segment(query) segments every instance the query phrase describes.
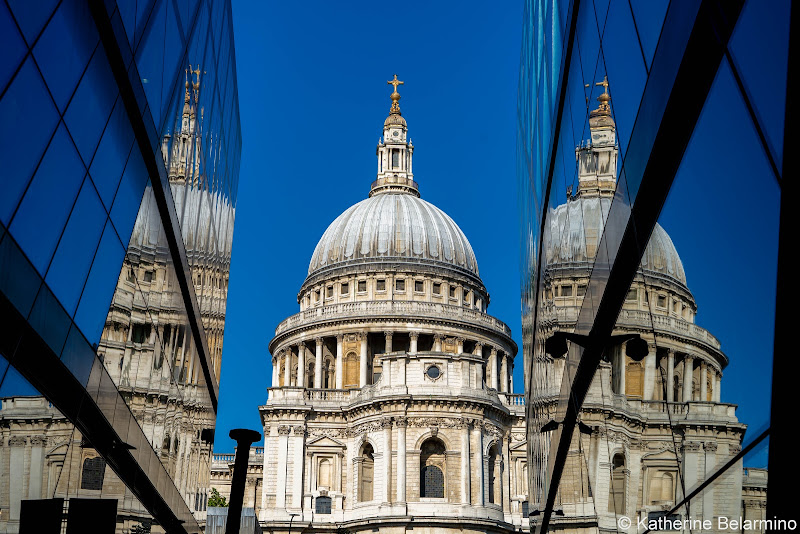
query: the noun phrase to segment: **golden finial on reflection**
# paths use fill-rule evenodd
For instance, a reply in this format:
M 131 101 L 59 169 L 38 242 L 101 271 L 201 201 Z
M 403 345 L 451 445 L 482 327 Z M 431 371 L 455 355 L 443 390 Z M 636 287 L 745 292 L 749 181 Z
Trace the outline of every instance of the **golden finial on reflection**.
M 390 113 L 395 114 L 400 114 L 399 101 L 401 97 L 397 90 L 397 87 L 404 84 L 404 82 L 399 80 L 396 74 L 394 74 L 394 79 L 386 82 L 390 85 L 393 85 L 394 89 L 392 95 L 391 93 L 391 98 L 393 102 L 391 108 Z
M 602 82 L 595 83 L 595 86 L 602 86 L 604 89 L 604 91 L 597 99 L 600 103 L 599 107 L 592 113 L 597 113 L 610 115 L 610 108 L 609 103 L 611 99 L 610 95 L 608 91 L 609 83 L 606 74 Z

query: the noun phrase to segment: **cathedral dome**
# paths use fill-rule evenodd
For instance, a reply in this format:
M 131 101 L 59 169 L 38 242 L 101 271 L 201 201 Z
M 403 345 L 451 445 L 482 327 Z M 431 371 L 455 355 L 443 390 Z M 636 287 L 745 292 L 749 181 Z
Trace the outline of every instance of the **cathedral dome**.
M 411 194 L 401 193 L 384 193 L 375 195 L 352 206 L 332 222 L 315 248 L 309 267 L 309 276 L 316 271 L 350 263 L 378 261 L 399 261 L 443 264 L 449 267 L 464 270 L 478 276 L 478 266 L 472 247 L 463 232 L 451 218 L 437 207 Z
M 545 236 L 547 265 L 549 270 L 588 267 L 594 259 L 602 235 L 604 223 L 608 215 L 611 204 L 611 198 L 590 196 L 572 199 L 552 210 Z M 642 259 L 640 273 L 669 278 L 685 287 L 687 283 L 682 262 L 670 237 L 660 225 L 656 223 Z

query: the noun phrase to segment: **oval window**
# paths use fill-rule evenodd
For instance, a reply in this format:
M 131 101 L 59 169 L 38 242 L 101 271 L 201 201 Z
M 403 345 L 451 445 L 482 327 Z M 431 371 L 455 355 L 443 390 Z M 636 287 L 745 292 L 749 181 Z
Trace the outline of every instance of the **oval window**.
M 428 367 L 426 371 L 427 376 L 432 379 L 437 379 L 441 376 L 441 371 L 438 366 L 434 365 Z

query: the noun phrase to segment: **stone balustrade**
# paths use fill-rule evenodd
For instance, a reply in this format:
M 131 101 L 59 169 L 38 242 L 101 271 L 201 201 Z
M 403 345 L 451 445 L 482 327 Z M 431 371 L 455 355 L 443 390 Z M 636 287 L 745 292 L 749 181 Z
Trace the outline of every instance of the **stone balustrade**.
M 308 309 L 289 317 L 279 324 L 276 329 L 276 337 L 297 327 L 312 325 L 338 319 L 373 319 L 377 316 L 393 316 L 406 319 L 410 317 L 416 318 L 440 320 L 444 319 L 459 321 L 473 325 L 490 329 L 501 332 L 510 338 L 511 330 L 505 323 L 489 315 L 474 309 L 465 307 L 426 302 L 408 301 L 371 301 L 361 302 L 342 303 Z
M 357 389 L 320 389 L 287 387 L 274 387 L 268 389 L 268 405 L 292 403 L 341 406 L 363 402 L 384 396 L 389 397 L 398 394 L 397 387 L 384 386 L 380 382 Z M 402 386 L 403 393 L 420 396 L 438 396 L 444 394 L 456 397 L 472 397 L 495 402 L 511 407 L 517 406 L 525 407 L 525 394 L 516 394 L 500 393 L 490 389 L 458 388 L 446 388 L 444 392 L 442 386 Z
M 717 350 L 721 350 L 721 344 L 718 339 L 705 329 L 695 324 L 677 317 L 654 314 L 640 310 L 622 310 L 617 320 L 618 326 L 654 329 L 657 334 L 678 334 L 703 343 Z M 576 322 L 580 309 L 576 307 L 554 307 L 550 312 L 556 316 L 559 322 L 568 324 Z

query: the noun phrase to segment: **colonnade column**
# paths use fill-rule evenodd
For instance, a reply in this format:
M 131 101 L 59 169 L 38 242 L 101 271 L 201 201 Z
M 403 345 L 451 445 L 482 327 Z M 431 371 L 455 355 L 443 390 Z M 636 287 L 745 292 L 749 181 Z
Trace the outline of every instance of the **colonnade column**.
M 438 334 L 434 334 L 434 340 L 433 351 L 436 352 L 441 352 L 442 350 L 442 336 Z
M 336 337 L 337 342 L 336 351 L 336 366 L 335 370 L 336 376 L 336 389 L 343 389 L 343 334 L 337 334 Z
M 397 428 L 397 486 L 396 490 L 397 500 L 400 503 L 406 503 L 406 428 L 408 423 L 406 417 L 399 417 L 394 421 Z
M 507 357 L 507 353 L 503 352 L 501 357 L 500 368 L 501 366 L 500 377 L 501 382 L 500 386 L 500 390 L 505 393 L 509 390 L 507 386 L 508 382 L 508 372 Z
M 383 449 L 384 453 L 383 486 L 383 502 L 387 503 L 391 502 L 391 489 L 392 457 L 392 423 L 391 419 L 387 418 L 381 421 L 381 425 L 383 429 Z
M 644 360 L 644 383 L 643 400 L 652 400 L 654 396 L 654 390 L 656 366 L 656 355 L 654 347 L 653 347 L 648 344 L 648 353 Z
M 667 361 L 666 384 L 665 383 L 666 391 L 666 398 L 668 402 L 674 402 L 674 386 L 673 388 L 674 380 L 674 351 L 670 349 L 667 355 Z
M 292 349 L 288 348 L 284 350 L 284 360 L 285 364 L 284 373 L 284 387 L 287 387 L 291 385 L 290 381 L 291 379 L 291 371 L 292 355 L 291 350 Z
M 275 509 L 282 509 L 286 508 L 286 486 L 287 482 L 286 478 L 288 449 L 288 439 L 291 428 L 287 425 L 282 425 L 278 427 L 278 447 L 277 456 L 278 460 L 277 475 L 276 502 Z
M 409 353 L 414 354 L 418 352 L 418 338 L 419 334 L 416 332 L 410 332 L 409 334 L 410 342 Z
M 481 381 L 482 381 L 482 377 L 481 373 L 482 365 L 480 366 L 474 366 L 474 388 L 480 389 L 483 387 Z M 477 342 L 474 351 L 474 355 L 479 357 L 482 359 L 483 353 L 482 355 L 483 343 L 481 342 Z
M 300 343 L 297 345 L 298 349 L 298 367 L 296 387 L 305 387 L 305 343 Z
M 497 348 L 492 346 L 489 358 L 489 368 L 491 372 L 490 381 L 490 388 L 497 390 L 498 388 L 498 380 L 497 357 Z
M 715 376 L 714 400 L 716 402 L 721 402 L 721 373 L 717 372 L 716 371 Z
M 272 361 L 272 374 L 271 387 L 278 387 L 279 383 L 279 375 L 278 377 L 279 369 L 279 360 L 277 356 L 273 356 Z
M 323 342 L 323 337 L 316 337 L 315 367 L 314 382 L 313 387 L 318 389 L 322 387 L 322 376 Z
M 296 508 L 302 508 L 304 472 L 305 444 L 305 427 L 302 425 L 295 425 L 293 428 L 293 437 L 295 441 L 294 449 L 292 491 L 293 497 L 293 506 Z
M 363 388 L 367 385 L 367 373 L 368 369 L 367 364 L 367 333 L 360 333 L 359 338 L 361 343 L 360 348 L 360 377 L 359 386 Z
M 385 353 L 389 353 L 393 352 L 393 342 L 392 344 L 393 338 L 393 332 L 391 331 L 386 331 L 385 333 L 384 331 L 385 339 L 385 347 L 384 351 Z
M 475 504 L 479 506 L 484 506 L 485 502 L 484 481 L 484 467 L 483 450 L 482 425 L 480 421 L 475 421 L 474 426 L 477 448 L 475 452 L 475 469 L 477 488 L 477 501 Z
M 693 366 L 693 358 L 688 354 L 684 356 L 684 370 L 683 389 L 682 402 L 688 402 L 692 400 L 692 388 Z
M 707 363 L 703 360 L 700 365 L 700 401 L 706 401 L 708 397 L 707 382 Z
M 465 339 L 466 338 L 461 337 L 457 337 L 456 340 L 457 344 L 457 348 L 456 353 L 460 355 L 461 354 L 463 354 L 464 350 L 463 351 L 463 346 Z
M 470 428 L 471 422 L 465 418 L 461 420 L 462 436 L 461 467 L 462 476 L 461 485 L 461 494 L 462 498 L 461 502 L 464 504 L 470 504 L 471 500 L 471 493 L 470 480 L 471 476 L 470 461 Z

